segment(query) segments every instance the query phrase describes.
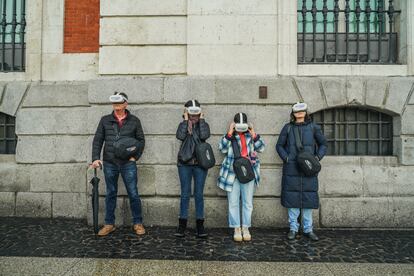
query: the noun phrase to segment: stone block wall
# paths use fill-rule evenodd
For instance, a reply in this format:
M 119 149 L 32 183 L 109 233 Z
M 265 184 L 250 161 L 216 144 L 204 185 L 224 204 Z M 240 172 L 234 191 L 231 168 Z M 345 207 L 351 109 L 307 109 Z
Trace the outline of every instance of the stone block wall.
M 227 203 L 225 193 L 215 186 L 219 165 L 223 157 L 217 150 L 218 142 L 236 112 L 246 112 L 268 146 L 260 157 L 262 162 L 262 183 L 255 193 L 253 222 L 256 227 L 287 227 L 286 210 L 280 205 L 281 173 L 282 164 L 275 151 L 275 145 L 280 129 L 288 120 L 291 104 L 301 100 L 308 102 L 313 112 L 327 108 L 350 105 L 369 107 L 394 116 L 394 155 L 383 157 L 351 156 L 328 156 L 322 161 L 323 169 L 319 177 L 320 185 L 321 209 L 314 211 L 315 224 L 320 227 L 413 227 L 414 205 L 414 141 L 413 137 L 414 101 L 413 96 L 414 78 L 370 78 L 366 77 L 352 78 L 309 78 L 303 77 L 269 78 L 249 77 L 244 78 L 171 76 L 167 77 L 141 77 L 107 78 L 81 82 L 3 83 L 0 112 L 16 116 L 17 151 L 15 156 L 0 156 L 0 216 L 58 217 L 91 218 L 90 198 L 91 188 L 87 181 L 93 176 L 87 165 L 91 160 L 91 142 L 100 117 L 112 111 L 107 97 L 116 90 L 125 92 L 129 95 L 131 112 L 140 118 L 146 135 L 146 148 L 138 166 L 139 181 L 138 188 L 142 196 L 144 221 L 149 225 L 175 225 L 178 217 L 180 191 L 176 163 L 176 157 L 179 147 L 175 134 L 183 109 L 183 103 L 189 99 L 196 98 L 201 102 L 211 128 L 212 136 L 209 141 L 216 151 L 217 166 L 210 170 L 205 189 L 206 224 L 210 227 L 227 227 Z M 131 218 L 126 191 L 120 179 L 116 224 L 131 224 Z M 100 171 L 101 220 L 104 212 L 105 180 Z M 268 99 L 258 99 L 258 86 L 268 86 Z M 192 201 L 190 209 L 193 216 L 194 205 Z

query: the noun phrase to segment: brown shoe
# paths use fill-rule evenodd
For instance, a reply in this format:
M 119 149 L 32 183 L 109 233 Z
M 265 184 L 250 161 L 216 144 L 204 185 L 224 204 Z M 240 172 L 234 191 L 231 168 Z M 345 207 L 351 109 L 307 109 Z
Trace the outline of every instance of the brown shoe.
M 113 232 L 114 230 L 115 232 L 115 226 L 113 225 L 104 225 L 100 230 L 98 233 L 98 236 L 105 236 Z
M 134 230 L 137 235 L 144 235 L 145 233 L 145 229 L 143 225 L 144 224 L 135 224 L 133 227 Z

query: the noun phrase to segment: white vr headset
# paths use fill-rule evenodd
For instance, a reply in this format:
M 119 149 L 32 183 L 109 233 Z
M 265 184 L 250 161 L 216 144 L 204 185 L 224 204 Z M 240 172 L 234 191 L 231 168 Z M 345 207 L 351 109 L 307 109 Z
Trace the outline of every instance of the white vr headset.
M 240 123 L 236 123 L 235 126 L 235 130 L 238 132 L 245 132 L 247 131 L 249 127 L 248 124 L 243 121 L 243 114 L 241 113 L 239 113 L 240 119 Z
M 308 106 L 307 105 L 306 103 L 298 103 L 300 102 L 297 103 L 292 106 L 292 110 L 294 113 L 297 112 L 307 111 Z
M 110 96 L 109 99 L 111 103 L 123 103 L 129 101 L 124 96 L 119 94 L 118 92 L 117 94 L 113 95 Z
M 195 100 L 192 100 L 192 106 L 190 106 L 186 108 L 187 110 L 188 114 L 193 115 L 199 115 L 201 112 L 201 108 L 198 106 L 196 106 Z

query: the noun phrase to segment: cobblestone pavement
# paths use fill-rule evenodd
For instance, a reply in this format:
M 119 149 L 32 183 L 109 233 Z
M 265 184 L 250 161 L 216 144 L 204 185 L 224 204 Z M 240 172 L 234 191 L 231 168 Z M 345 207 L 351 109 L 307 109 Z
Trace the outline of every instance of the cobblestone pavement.
M 285 239 L 287 229 L 251 229 L 253 238 L 252 242 L 235 243 L 232 239 L 232 234 L 229 229 L 208 229 L 210 236 L 206 239 L 196 239 L 193 230 L 189 230 L 185 238 L 177 238 L 173 236 L 175 228 L 155 227 L 147 227 L 147 234 L 141 237 L 136 236 L 129 227 L 121 227 L 109 236 L 97 239 L 92 232 L 92 227 L 88 226 L 85 221 L 61 219 L 0 218 L 0 256 L 60 257 L 83 258 L 151 259 L 158 260 L 185 260 L 275 262 L 314 262 L 337 263 L 414 263 L 414 230 L 321 230 L 317 231 L 321 239 L 317 242 L 313 242 L 304 237 L 290 242 Z

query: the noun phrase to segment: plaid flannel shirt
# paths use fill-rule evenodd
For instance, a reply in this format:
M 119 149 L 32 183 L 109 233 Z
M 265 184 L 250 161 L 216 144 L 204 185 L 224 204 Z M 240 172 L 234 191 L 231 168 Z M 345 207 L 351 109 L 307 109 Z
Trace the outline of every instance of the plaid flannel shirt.
M 236 178 L 233 167 L 234 159 L 234 155 L 231 140 L 232 139 L 226 135 L 224 135 L 219 143 L 219 150 L 224 154 L 226 154 L 221 166 L 219 176 L 217 183 L 218 187 L 226 191 L 231 192 L 233 187 L 233 184 Z M 253 167 L 255 174 L 255 183 L 258 187 L 260 180 L 260 162 L 257 156 L 256 152 L 264 152 L 265 144 L 263 140 L 258 134 L 254 140 L 253 139 L 249 132 L 245 134 L 248 152 L 248 156 L 254 159 Z M 234 135 L 237 141 L 240 148 L 241 148 L 241 141 L 239 135 Z

